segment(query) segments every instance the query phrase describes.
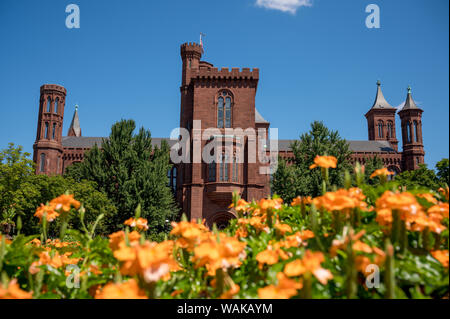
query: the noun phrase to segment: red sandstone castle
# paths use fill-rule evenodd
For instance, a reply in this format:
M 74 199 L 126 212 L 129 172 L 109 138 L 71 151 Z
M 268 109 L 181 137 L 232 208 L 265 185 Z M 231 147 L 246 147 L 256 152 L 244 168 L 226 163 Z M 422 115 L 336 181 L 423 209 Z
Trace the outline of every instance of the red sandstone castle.
M 220 69 L 216 68 L 210 63 L 201 60 L 203 49 L 195 43 L 181 45 L 182 70 L 180 127 L 189 131 L 191 145 L 197 143 L 203 149 L 210 141 L 201 139 L 206 128 L 216 127 L 226 139 L 225 130 L 231 128 L 269 129 L 270 123 L 259 114 L 255 107 L 255 99 L 259 78 L 259 70 L 246 68 Z M 253 163 L 246 160 L 238 160 L 237 149 L 242 147 L 247 155 L 251 137 L 246 137 L 241 143 L 233 142 L 231 154 L 218 154 L 218 163 L 185 163 L 174 165 L 169 175 L 169 181 L 182 210 L 188 217 L 205 219 L 210 227 L 214 222 L 220 227 L 225 225 L 235 214 L 227 208 L 231 201 L 232 192 L 236 190 L 247 200 L 263 198 L 270 194 L 270 176 L 260 174 L 260 168 L 269 164 L 257 161 Z M 397 109 L 388 104 L 382 93 L 379 81 L 374 104 L 365 116 L 368 123 L 368 141 L 348 141 L 350 148 L 353 152 L 352 159 L 364 164 L 367 159 L 376 156 L 383 160 L 385 167 L 396 173 L 406 170 L 416 170 L 419 164 L 424 163 L 424 153 L 421 116 L 423 111 L 415 104 L 409 87 L 404 107 L 399 111 L 402 131 L 403 151 L 399 153 L 395 122 Z M 40 88 L 39 112 L 36 141 L 34 145 L 34 160 L 37 174 L 62 174 L 69 165 L 83 160 L 84 153 L 96 144 L 101 147 L 103 137 L 82 137 L 77 106 L 67 136 L 62 136 L 66 89 L 60 85 L 46 84 Z M 278 140 L 278 150 L 281 157 L 292 158 L 291 140 Z M 194 120 L 201 120 L 201 127 L 197 128 L 192 125 Z M 158 146 L 163 139 L 154 137 L 153 143 Z M 166 139 L 170 146 L 176 142 Z M 222 157 L 233 156 L 232 160 Z

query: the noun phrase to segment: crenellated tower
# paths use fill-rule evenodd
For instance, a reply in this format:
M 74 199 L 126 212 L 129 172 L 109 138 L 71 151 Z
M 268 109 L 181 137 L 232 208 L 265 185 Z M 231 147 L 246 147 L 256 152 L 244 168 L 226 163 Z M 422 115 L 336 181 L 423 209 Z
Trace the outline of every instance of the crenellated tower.
M 423 110 L 418 107 L 417 106 L 412 97 L 411 88 L 408 87 L 407 97 L 403 108 L 399 113 L 401 120 L 402 133 L 403 151 L 403 165 L 404 170 L 414 170 L 419 168 L 419 164 L 424 164 L 424 158 L 425 154 L 424 149 L 422 135 L 422 116 Z
M 385 99 L 381 89 L 381 84 L 379 80 L 377 83 L 377 92 L 374 104 L 365 116 L 367 120 L 368 124 L 368 134 L 369 140 L 389 141 L 394 149 L 398 152 L 398 141 L 396 137 L 396 128 L 395 119 L 397 110 L 390 105 Z
M 62 173 L 62 158 L 63 154 L 62 137 L 62 131 L 66 93 L 66 89 L 60 85 L 50 84 L 41 85 L 40 91 L 39 110 L 36 140 L 33 146 L 34 153 L 33 158 L 36 165 L 36 174 L 42 174 L 53 175 Z

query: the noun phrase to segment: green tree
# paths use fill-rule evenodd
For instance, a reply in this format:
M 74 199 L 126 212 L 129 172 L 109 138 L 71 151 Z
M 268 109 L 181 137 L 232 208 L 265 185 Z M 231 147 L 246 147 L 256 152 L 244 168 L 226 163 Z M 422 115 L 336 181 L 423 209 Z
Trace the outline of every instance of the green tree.
M 350 171 L 352 167 L 350 161 L 351 152 L 348 144 L 345 140 L 341 138 L 338 132 L 329 130 L 322 122 L 315 121 L 311 125 L 311 130 L 307 133 L 301 135 L 299 141 L 295 141 L 291 146 L 294 154 L 294 159 L 293 166 L 290 170 L 294 180 L 294 196 L 317 196 L 321 194 L 322 190 L 322 179 L 320 169 L 309 170 L 310 165 L 314 162 L 314 158 L 318 155 L 326 155 L 336 157 L 338 161 L 337 168 L 329 170 L 329 179 L 331 185 L 335 185 L 339 187 L 343 186 L 344 180 L 344 170 Z M 275 174 L 273 183 L 274 187 L 273 191 L 278 194 L 284 192 L 282 182 L 276 179 L 280 177 Z M 288 198 L 292 198 L 291 193 Z
M 449 182 L 449 169 L 450 171 L 449 164 L 449 160 L 448 158 L 444 158 L 436 164 L 437 176 L 439 180 L 442 185 L 447 184 L 448 186 Z
M 405 171 L 399 174 L 395 177 L 395 181 L 402 186 L 406 186 L 408 188 L 406 189 L 421 188 L 423 187 L 435 190 L 439 189 L 439 180 L 435 174 L 434 170 L 428 169 L 426 164 L 420 164 L 419 169 L 411 171 Z
M 379 178 L 375 178 L 371 179 L 370 177 L 373 172 L 375 172 L 375 170 L 380 169 L 384 167 L 382 159 L 381 159 L 376 156 L 373 157 L 368 159 L 367 159 L 364 167 L 365 175 L 365 180 L 366 184 L 373 185 L 379 183 Z
M 286 203 L 290 203 L 296 196 L 297 192 L 296 190 L 298 186 L 296 185 L 300 182 L 305 180 L 303 179 L 300 180 L 296 179 L 296 170 L 295 166 L 289 165 L 286 160 L 280 157 L 278 161 L 278 166 L 276 171 L 273 176 L 271 183 L 271 190 L 282 198 Z
M 176 219 L 177 211 L 173 195 L 168 185 L 167 173 L 171 167 L 169 159 L 169 146 L 164 141 L 160 148 L 153 148 L 150 131 L 141 128 L 138 133 L 134 134 L 136 126 L 134 120 L 123 120 L 113 125 L 109 139 L 104 140 L 101 150 L 96 146 L 86 153 L 84 160 L 73 169 L 68 171 L 68 175 L 80 180 L 84 179 L 96 182 L 100 190 L 106 193 L 116 206 L 118 213 L 111 220 L 112 225 L 117 229 L 123 227 L 123 222 L 134 214 L 135 209 L 141 204 L 141 216 L 148 219 L 150 232 L 156 239 L 164 233 L 168 232 L 170 228 L 170 221 Z

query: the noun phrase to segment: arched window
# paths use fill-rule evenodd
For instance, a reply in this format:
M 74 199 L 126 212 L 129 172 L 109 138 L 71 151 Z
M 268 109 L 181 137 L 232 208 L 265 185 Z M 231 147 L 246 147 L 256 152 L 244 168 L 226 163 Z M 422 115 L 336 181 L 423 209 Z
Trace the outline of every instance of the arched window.
M 45 124 L 45 128 L 44 137 L 46 139 L 48 139 L 49 129 L 49 123 L 46 122 Z
M 232 116 L 231 107 L 232 109 L 232 99 L 231 94 L 225 91 L 224 91 L 219 94 L 217 112 L 218 112 L 217 117 L 217 124 L 218 128 L 231 128 Z
M 54 113 L 56 113 L 57 115 L 58 111 L 59 98 L 56 98 L 54 108 Z
M 411 124 L 408 122 L 406 126 L 407 142 L 410 143 L 411 143 Z
M 45 166 L 45 155 L 46 154 L 42 153 L 40 155 L 40 172 L 44 172 Z
M 51 112 L 51 99 L 52 98 L 48 97 L 47 102 L 47 112 Z
M 52 139 L 55 140 L 56 130 L 56 123 L 53 123 L 52 134 Z
M 387 138 L 393 138 L 394 136 L 393 124 L 390 120 L 387 124 Z
M 177 169 L 175 166 L 170 169 L 169 170 L 167 175 L 168 177 L 168 185 L 171 189 L 173 193 L 176 193 L 176 189 L 177 173 Z
M 383 138 L 384 137 L 383 134 L 383 124 L 380 120 L 380 122 L 378 122 L 378 136 L 379 138 Z
M 414 121 L 414 129 L 415 141 L 418 142 L 419 142 L 418 128 L 418 124 L 417 121 Z

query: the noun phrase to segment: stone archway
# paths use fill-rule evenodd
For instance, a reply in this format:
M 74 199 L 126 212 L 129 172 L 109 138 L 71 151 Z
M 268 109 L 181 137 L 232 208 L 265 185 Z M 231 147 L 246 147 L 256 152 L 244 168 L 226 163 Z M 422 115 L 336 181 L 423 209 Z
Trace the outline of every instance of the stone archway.
M 230 221 L 231 220 L 236 218 L 235 214 L 233 212 L 229 211 L 220 211 L 215 213 L 214 213 L 207 217 L 206 222 L 207 226 L 211 229 L 212 229 L 214 224 L 216 224 L 216 225 L 219 230 L 225 229 L 228 225 Z

